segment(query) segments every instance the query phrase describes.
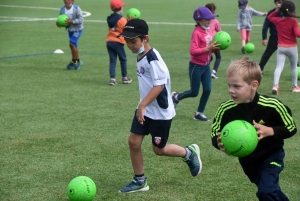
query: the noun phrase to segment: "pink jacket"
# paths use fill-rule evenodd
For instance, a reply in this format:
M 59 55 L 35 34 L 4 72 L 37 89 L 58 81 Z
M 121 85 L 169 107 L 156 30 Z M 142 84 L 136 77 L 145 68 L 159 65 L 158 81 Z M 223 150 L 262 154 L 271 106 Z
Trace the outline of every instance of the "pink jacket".
M 211 28 L 214 32 L 214 34 L 218 32 L 222 31 L 221 28 L 219 21 L 216 19 L 212 19 L 210 26 L 210 30 Z
M 206 50 L 205 52 L 205 47 L 206 47 L 212 43 L 212 40 L 214 33 L 213 29 L 206 30 L 200 26 L 196 26 L 192 34 L 190 49 L 190 54 L 191 56 L 190 61 L 198 65 L 205 66 L 209 64 L 210 63 L 212 51 L 207 52 Z

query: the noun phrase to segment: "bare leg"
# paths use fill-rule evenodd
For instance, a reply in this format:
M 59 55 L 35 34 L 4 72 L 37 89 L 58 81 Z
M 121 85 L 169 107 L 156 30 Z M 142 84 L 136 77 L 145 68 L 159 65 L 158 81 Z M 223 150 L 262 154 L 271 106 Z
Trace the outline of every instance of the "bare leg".
M 134 173 L 135 175 L 139 175 L 144 174 L 143 160 L 143 156 L 141 147 L 144 137 L 143 135 L 139 135 L 132 133 L 131 133 L 129 137 L 128 142 L 130 150 L 130 156 Z
M 159 148 L 155 146 L 153 146 L 153 150 L 155 153 L 156 154 L 162 156 L 180 157 L 184 157 L 186 155 L 186 151 L 185 148 L 182 147 L 174 144 L 168 144 L 163 148 Z
M 72 59 L 78 59 L 79 57 L 78 52 L 78 48 L 77 50 L 76 46 L 72 43 L 69 44 L 71 51 L 72 55 Z

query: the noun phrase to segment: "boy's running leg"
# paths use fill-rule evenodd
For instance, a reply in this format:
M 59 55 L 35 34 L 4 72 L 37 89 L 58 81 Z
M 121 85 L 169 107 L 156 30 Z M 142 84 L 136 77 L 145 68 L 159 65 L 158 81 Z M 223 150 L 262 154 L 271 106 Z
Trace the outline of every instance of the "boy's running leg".
M 184 162 L 186 162 L 190 169 L 191 174 L 195 177 L 196 176 L 201 173 L 202 167 L 202 162 L 200 158 L 200 150 L 198 146 L 199 145 L 193 144 L 186 147 L 187 154 L 186 155 L 183 159 Z

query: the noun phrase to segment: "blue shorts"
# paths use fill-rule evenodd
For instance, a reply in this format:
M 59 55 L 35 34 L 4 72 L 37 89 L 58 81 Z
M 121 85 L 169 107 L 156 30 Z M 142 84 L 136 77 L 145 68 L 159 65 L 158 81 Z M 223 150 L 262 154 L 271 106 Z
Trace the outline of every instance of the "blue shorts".
M 145 116 L 145 121 L 143 125 L 139 123 L 137 118 L 135 114 L 134 116 L 130 132 L 135 134 L 142 135 L 147 135 L 150 133 L 152 137 L 152 144 L 157 147 L 160 148 L 164 148 L 166 145 L 168 140 L 170 128 L 171 127 L 172 119 L 170 120 L 154 120 L 149 118 Z
M 76 32 L 72 31 L 68 31 L 69 39 L 70 39 L 69 42 L 74 44 L 77 49 L 78 45 L 78 41 L 83 31 L 84 30 L 79 30 L 81 31 L 74 31 Z

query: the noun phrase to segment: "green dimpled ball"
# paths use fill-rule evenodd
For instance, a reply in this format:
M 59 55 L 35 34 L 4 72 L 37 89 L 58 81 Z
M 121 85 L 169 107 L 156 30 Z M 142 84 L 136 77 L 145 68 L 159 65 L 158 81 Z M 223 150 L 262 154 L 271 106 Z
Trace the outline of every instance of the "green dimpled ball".
M 132 8 L 128 10 L 127 14 L 127 18 L 130 18 L 132 16 L 137 19 L 139 19 L 141 15 L 140 11 L 139 10 L 135 8 Z
M 69 17 L 67 16 L 69 15 L 63 14 L 61 15 L 59 15 L 57 19 L 57 21 L 58 25 L 62 27 L 66 27 L 67 26 L 66 22 Z
M 246 53 L 250 53 L 254 52 L 255 48 L 254 44 L 252 43 L 247 43 L 244 48 Z
M 234 120 L 225 125 L 221 132 L 221 143 L 223 143 L 223 147 L 225 148 L 226 152 L 233 156 L 240 157 L 244 157 L 252 153 L 255 149 L 258 143 L 258 136 L 256 132 L 256 130 L 253 125 L 252 126 L 249 122 L 242 120 Z
M 94 198 L 96 194 L 96 186 L 93 180 L 86 176 L 78 176 L 71 180 L 67 188 L 67 194 L 70 200 L 73 201 L 92 201 Z
M 229 47 L 231 43 L 231 39 L 230 35 L 226 32 L 225 31 L 221 31 L 219 33 L 218 31 L 215 35 L 214 34 L 213 41 L 217 41 L 217 44 L 220 44 L 220 50 L 224 50 L 228 48 Z

